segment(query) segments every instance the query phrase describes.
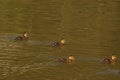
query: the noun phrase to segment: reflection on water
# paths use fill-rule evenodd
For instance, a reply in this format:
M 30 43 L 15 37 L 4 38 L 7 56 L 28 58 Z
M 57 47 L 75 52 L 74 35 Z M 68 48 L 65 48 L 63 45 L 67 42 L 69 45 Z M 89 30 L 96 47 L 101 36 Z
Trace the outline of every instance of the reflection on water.
M 119 74 L 120 76 L 120 63 L 119 54 L 120 48 L 119 50 L 120 44 L 119 46 L 120 40 L 119 33 L 120 27 L 120 20 L 119 16 L 120 12 L 119 10 L 120 0 L 108 0 L 110 1 L 102 0 L 94 0 L 90 2 L 89 0 L 63 0 L 65 1 L 59 0 L 40 0 L 36 1 L 32 0 L 22 0 L 18 1 L 14 0 L 0 0 L 0 26 L 1 24 L 0 31 L 0 79 L 13 80 L 90 80 L 88 79 L 95 80 L 116 80 L 120 79 Z M 112 54 L 116 54 L 119 60 L 114 64 L 102 64 L 101 62 L 106 56 L 110 56 Z M 56 61 L 61 57 L 67 57 L 72 54 L 75 58 L 75 60 L 72 64 L 60 63 Z M 23 33 L 25 31 L 29 32 L 30 40 L 26 41 L 15 41 L 15 37 Z M 53 42 L 58 41 L 62 38 L 60 37 L 64 37 L 67 41 L 67 45 L 64 46 L 54 47 L 51 46 Z

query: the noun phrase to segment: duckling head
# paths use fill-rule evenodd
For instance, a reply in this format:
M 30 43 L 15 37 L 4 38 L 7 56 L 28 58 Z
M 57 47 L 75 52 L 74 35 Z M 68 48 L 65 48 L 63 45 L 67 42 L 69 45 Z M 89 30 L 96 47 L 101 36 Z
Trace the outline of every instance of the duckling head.
M 69 57 L 68 55 L 68 63 L 72 63 L 73 60 L 75 60 L 74 56 L 70 55 Z
M 24 32 L 23 35 L 23 37 L 28 37 L 28 36 L 27 32 Z
M 117 59 L 116 55 L 112 55 L 111 58 L 112 60 L 116 60 Z
M 71 55 L 67 58 L 70 60 L 74 60 L 75 59 L 74 56 Z
M 65 44 L 66 42 L 66 41 L 63 37 L 60 42 L 61 44 Z

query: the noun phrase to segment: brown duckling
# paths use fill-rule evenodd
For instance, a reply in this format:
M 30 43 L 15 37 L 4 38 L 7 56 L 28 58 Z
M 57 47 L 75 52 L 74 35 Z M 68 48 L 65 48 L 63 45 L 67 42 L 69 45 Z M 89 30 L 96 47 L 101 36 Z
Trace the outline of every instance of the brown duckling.
M 54 46 L 61 46 L 66 44 L 66 40 L 64 38 L 60 38 L 62 39 L 58 42 L 55 42 L 51 45 Z
M 115 62 L 117 58 L 116 55 L 112 54 L 111 58 L 107 58 L 103 59 L 103 62 L 106 63 L 111 63 Z
M 28 40 L 29 36 L 28 38 L 28 33 L 27 32 L 23 32 L 23 35 L 22 36 L 18 36 L 14 39 L 19 40 Z
M 66 58 L 64 57 L 65 58 L 60 58 L 59 57 L 58 62 L 67 63 L 72 63 L 73 61 L 74 60 L 75 60 L 74 56 L 71 55 Z

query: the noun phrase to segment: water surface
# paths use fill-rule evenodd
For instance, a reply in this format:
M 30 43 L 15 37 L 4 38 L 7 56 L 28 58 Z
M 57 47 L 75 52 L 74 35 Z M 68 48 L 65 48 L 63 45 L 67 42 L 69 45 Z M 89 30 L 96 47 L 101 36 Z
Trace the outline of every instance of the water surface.
M 85 0 L 19 0 L 21 1 L 15 0 L 0 0 L 0 79 L 3 80 L 120 80 L 120 61 L 119 56 L 120 57 L 119 51 L 120 52 L 119 46 L 120 48 L 120 36 L 119 38 L 120 30 L 120 12 L 119 8 L 120 2 L 119 0 L 108 0 L 110 1 L 102 0 L 91 0 L 93 1 Z M 111 56 L 111 54 L 116 54 L 118 57 L 117 63 L 113 64 L 102 64 L 101 62 L 103 58 Z M 62 57 L 66 57 L 70 55 L 75 56 L 75 60 L 72 64 L 68 64 L 60 63 L 56 62 L 58 58 Z M 14 39 L 17 35 L 21 35 L 25 31 L 29 32 L 30 40 L 26 41 L 15 41 Z M 49 46 L 55 41 L 59 41 L 63 37 L 67 40 L 67 45 L 60 47 L 55 47 Z

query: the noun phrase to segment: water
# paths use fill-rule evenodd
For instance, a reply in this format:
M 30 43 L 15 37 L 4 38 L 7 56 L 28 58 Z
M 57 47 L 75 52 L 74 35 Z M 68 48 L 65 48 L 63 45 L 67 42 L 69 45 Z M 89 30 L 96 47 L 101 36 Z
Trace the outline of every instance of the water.
M 120 44 L 120 39 L 119 34 L 120 26 L 119 28 L 120 22 L 120 12 L 119 8 L 120 2 L 119 0 L 108 0 L 110 1 L 102 0 L 92 0 L 91 2 L 88 0 L 19 0 L 21 1 L 15 0 L 0 0 L 0 57 L 0 80 L 120 80 L 120 73 L 119 75 L 120 68 L 120 61 L 119 56 L 120 48 L 119 50 Z M 104 57 L 111 56 L 111 54 L 115 54 L 119 57 L 117 63 L 113 64 L 102 64 L 101 62 Z M 70 55 L 75 56 L 75 61 L 71 64 L 58 63 L 56 60 L 61 57 L 66 57 Z M 16 42 L 14 39 L 17 35 L 21 35 L 25 31 L 29 32 L 30 40 L 28 41 L 20 41 Z M 50 46 L 51 42 L 58 41 L 63 36 L 67 41 L 67 45 L 60 47 L 54 47 Z

